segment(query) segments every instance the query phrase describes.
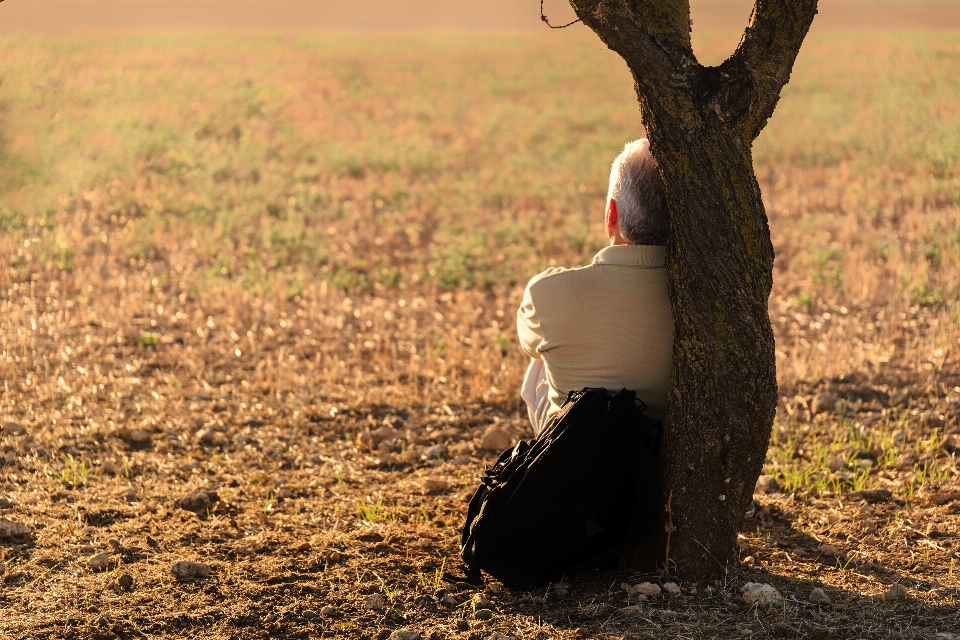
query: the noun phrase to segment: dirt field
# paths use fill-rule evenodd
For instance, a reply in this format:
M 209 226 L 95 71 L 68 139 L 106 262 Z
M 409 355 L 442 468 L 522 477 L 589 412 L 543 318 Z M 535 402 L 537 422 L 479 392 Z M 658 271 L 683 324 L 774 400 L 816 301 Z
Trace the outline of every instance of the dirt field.
M 778 256 L 771 312 L 777 334 L 781 403 L 765 471 L 770 477 L 740 537 L 741 563 L 720 580 L 641 600 L 626 586 L 662 578 L 625 571 L 578 576 L 530 593 L 447 582 L 442 573 L 455 568 L 461 514 L 484 465 L 528 430 L 516 392 L 525 364 L 515 342 L 513 317 L 525 280 L 550 264 L 583 265 L 602 244 L 600 224 L 608 165 L 624 142 L 641 134 L 630 82 L 620 63 L 587 35 L 489 35 L 111 35 L 12 35 L 0 42 L 0 248 L 6 259 L 0 270 L 0 418 L 0 636 L 13 638 L 258 637 L 401 638 L 405 628 L 428 638 L 957 638 L 960 633 L 960 477 L 960 145 L 959 35 L 954 31 L 813 34 L 755 155 Z M 746 581 L 772 583 L 786 599 L 778 608 L 750 608 L 739 595 Z M 722 32 L 697 36 L 705 56 L 719 58 L 728 44 Z M 188 576 L 178 561 L 203 562 L 207 570 Z M 830 602 L 809 601 L 818 586 Z

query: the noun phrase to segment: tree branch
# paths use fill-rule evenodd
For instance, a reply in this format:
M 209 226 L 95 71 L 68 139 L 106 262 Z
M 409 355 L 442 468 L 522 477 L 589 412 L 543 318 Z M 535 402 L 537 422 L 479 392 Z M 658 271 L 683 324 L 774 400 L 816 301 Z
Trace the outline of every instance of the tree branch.
M 744 69 L 752 81 L 751 102 L 738 124 L 744 141 L 749 144 L 758 136 L 775 109 L 782 89 L 787 83 L 801 45 L 817 12 L 817 0 L 756 0 L 751 20 L 735 53 L 721 68 Z M 740 98 L 741 106 L 747 98 Z
M 690 69 L 697 66 L 690 39 L 689 0 L 570 0 L 571 5 L 579 18 L 600 37 L 605 44 L 623 58 L 633 73 L 641 98 L 658 102 L 678 99 L 676 83 L 686 84 Z

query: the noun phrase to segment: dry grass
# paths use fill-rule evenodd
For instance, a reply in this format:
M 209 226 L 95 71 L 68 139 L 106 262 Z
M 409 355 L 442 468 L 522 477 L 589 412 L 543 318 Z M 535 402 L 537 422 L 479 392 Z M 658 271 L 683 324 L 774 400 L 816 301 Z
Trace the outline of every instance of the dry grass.
M 620 146 L 641 133 L 629 81 L 620 64 L 593 41 L 526 37 L 153 36 L 123 39 L 12 37 L 1 43 L 0 144 L 0 310 L 2 449 L 2 517 L 32 527 L 31 535 L 0 540 L 5 570 L 0 628 L 12 637 L 340 635 L 347 638 L 411 624 L 441 637 L 502 632 L 519 637 L 613 637 L 629 633 L 725 637 L 749 631 L 767 637 L 922 637 L 959 628 L 954 554 L 960 524 L 955 432 L 960 408 L 960 89 L 954 76 L 960 41 L 954 33 L 823 35 L 808 42 L 776 116 L 757 144 L 756 160 L 778 254 L 772 307 L 783 401 L 767 468 L 788 492 L 760 498 L 763 508 L 744 530 L 743 549 L 753 559 L 709 597 L 687 595 L 627 611 L 617 586 L 631 574 L 579 579 L 570 591 L 495 595 L 496 619 L 461 632 L 472 608 L 437 605 L 437 569 L 453 564 L 462 500 L 493 453 L 480 448 L 480 433 L 494 423 L 516 439 L 526 432 L 516 393 L 525 363 L 515 345 L 513 315 L 525 280 L 549 264 L 582 264 L 601 246 L 600 218 L 607 168 Z M 741 611 L 729 593 L 743 577 L 771 581 L 798 598 L 776 613 Z M 169 563 L 180 558 L 206 560 L 214 569 L 207 581 L 173 583 Z M 176 507 L 184 492 L 214 489 L 221 499 L 199 517 Z M 910 599 L 894 606 L 863 600 L 896 580 L 909 587 Z M 839 607 L 822 610 L 802 602 L 812 584 L 822 584 Z M 850 498 L 861 489 L 890 489 L 890 498 L 867 504 Z M 382 593 L 390 605 L 381 613 L 363 609 L 364 595 Z M 109 550 L 110 572 L 92 572 L 86 557 Z M 301 614 L 327 605 L 336 612 L 308 623 Z M 821 542 L 838 546 L 839 560 L 820 555 Z M 135 577 L 132 591 L 116 583 L 125 571 Z

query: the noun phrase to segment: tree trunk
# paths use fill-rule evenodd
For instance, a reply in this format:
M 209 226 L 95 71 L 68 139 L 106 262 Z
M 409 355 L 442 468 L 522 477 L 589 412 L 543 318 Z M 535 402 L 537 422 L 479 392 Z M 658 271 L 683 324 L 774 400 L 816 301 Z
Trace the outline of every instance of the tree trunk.
M 671 511 L 655 535 L 634 552 L 631 563 L 645 569 L 662 568 L 669 552 L 668 570 L 695 581 L 721 572 L 736 559 L 736 538 L 764 460 L 776 408 L 777 392 L 774 338 L 766 306 L 771 289 L 774 254 L 760 190 L 753 171 L 751 145 L 773 111 L 816 10 L 816 0 L 757 0 L 752 19 L 736 52 L 719 67 L 705 68 L 696 61 L 689 39 L 689 0 L 570 0 L 580 19 L 626 60 L 636 82 L 642 117 L 663 180 L 671 218 L 671 233 L 667 253 L 667 273 L 675 326 L 674 367 L 661 451 L 661 469 L 664 503 Z

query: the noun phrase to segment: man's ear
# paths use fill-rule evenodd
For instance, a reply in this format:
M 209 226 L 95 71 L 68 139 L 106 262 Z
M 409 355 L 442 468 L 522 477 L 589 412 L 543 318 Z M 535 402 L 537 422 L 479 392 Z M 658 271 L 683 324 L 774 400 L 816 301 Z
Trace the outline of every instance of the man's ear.
M 611 198 L 608 202 L 608 215 L 607 224 L 608 228 L 618 228 L 619 223 L 618 218 L 617 205 L 615 200 Z

